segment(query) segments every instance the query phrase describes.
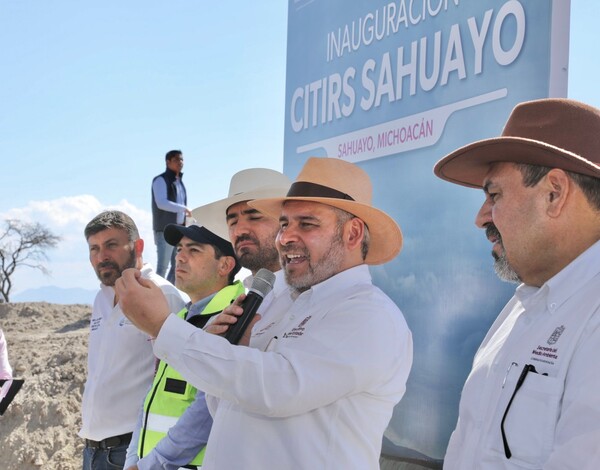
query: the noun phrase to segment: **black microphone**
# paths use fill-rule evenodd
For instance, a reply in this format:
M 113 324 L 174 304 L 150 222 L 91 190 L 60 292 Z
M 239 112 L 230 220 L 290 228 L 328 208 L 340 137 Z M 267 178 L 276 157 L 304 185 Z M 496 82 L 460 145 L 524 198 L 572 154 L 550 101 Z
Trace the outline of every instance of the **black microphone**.
M 272 290 L 275 279 L 275 274 L 268 270 L 263 268 L 256 273 L 245 299 L 241 305 L 243 312 L 238 318 L 237 322 L 229 327 L 228 331 L 225 334 L 225 338 L 232 344 L 238 344 L 244 333 L 257 311 L 265 296 Z

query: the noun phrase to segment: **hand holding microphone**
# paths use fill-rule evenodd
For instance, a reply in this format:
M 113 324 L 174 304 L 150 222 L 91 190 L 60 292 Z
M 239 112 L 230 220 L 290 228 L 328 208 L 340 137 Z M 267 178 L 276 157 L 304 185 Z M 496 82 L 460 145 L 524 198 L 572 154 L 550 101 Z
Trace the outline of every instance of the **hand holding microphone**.
M 263 268 L 258 271 L 255 276 L 245 299 L 241 305 L 243 312 L 237 319 L 236 323 L 230 326 L 224 336 L 232 344 L 238 344 L 249 324 L 250 324 L 265 296 L 272 290 L 275 279 L 275 275 L 270 271 Z

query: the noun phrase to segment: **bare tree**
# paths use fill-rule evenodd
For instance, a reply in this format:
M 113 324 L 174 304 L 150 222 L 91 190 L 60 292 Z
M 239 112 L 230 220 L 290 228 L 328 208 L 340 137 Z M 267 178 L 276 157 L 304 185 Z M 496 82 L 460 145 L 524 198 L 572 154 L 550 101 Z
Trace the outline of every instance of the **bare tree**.
M 48 270 L 43 263 L 48 260 L 45 250 L 56 247 L 61 238 L 39 223 L 27 223 L 14 219 L 5 220 L 5 230 L 0 233 L 0 301 L 9 302 L 9 295 L 12 288 L 12 277 L 16 269 L 22 266 L 37 269 L 48 275 Z

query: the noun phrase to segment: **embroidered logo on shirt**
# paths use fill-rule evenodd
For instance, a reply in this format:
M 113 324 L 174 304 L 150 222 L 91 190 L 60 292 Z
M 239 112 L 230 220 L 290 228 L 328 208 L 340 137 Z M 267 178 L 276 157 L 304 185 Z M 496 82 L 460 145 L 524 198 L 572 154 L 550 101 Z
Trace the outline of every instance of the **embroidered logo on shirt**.
M 269 323 L 269 324 L 257 331 L 256 332 L 252 331 L 252 337 L 257 337 L 262 335 L 268 331 L 275 323 L 276 322 L 274 322 Z
M 93 318 L 91 321 L 90 325 L 90 329 L 92 332 L 97 330 L 100 326 L 102 319 L 103 318 L 99 317 L 97 318 Z
M 556 343 L 564 331 L 566 326 L 562 325 L 558 327 L 557 327 L 547 340 L 547 345 L 552 345 Z
M 553 366 L 555 366 L 559 358 L 559 348 L 554 346 L 557 342 L 565 330 L 565 325 L 561 325 L 556 328 L 546 341 L 547 345 L 539 344 L 536 348 L 532 350 L 531 360 L 541 362 Z
M 297 325 L 299 326 L 294 327 L 291 331 L 284 333 L 283 337 L 286 338 L 294 338 L 299 337 L 303 335 L 305 331 L 305 326 L 308 321 L 313 317 L 309 316 L 305 318 Z

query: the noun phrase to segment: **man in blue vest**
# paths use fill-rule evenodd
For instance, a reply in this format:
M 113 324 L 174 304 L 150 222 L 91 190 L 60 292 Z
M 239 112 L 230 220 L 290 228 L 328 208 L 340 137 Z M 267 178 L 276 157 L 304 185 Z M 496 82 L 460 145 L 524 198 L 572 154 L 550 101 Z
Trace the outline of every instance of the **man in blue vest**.
M 156 274 L 167 278 L 170 282 L 174 282 L 174 266 L 173 247 L 166 243 L 164 236 L 165 227 L 170 224 L 177 224 L 184 225 L 185 217 L 191 214 L 187 207 L 187 196 L 185 186 L 182 181 L 183 157 L 181 150 L 172 150 L 166 153 L 166 171 L 154 178 L 152 184 L 152 204 L 153 228 L 157 253 L 157 259 Z M 166 276 L 170 262 L 171 268 Z
M 160 361 L 152 386 L 145 399 L 128 452 L 125 468 L 140 470 L 158 468 L 175 470 L 180 467 L 195 468 L 201 465 L 205 447 L 212 424 L 212 419 L 207 408 L 204 393 L 187 383 L 177 371 Z M 178 315 L 196 327 L 202 328 L 212 316 L 219 313 L 244 291 L 242 283 L 233 280 L 240 268 L 231 244 L 206 228 L 197 225 L 185 226 L 170 224 L 164 230 L 165 241 L 176 248 L 176 286 L 189 295 L 191 301 Z

